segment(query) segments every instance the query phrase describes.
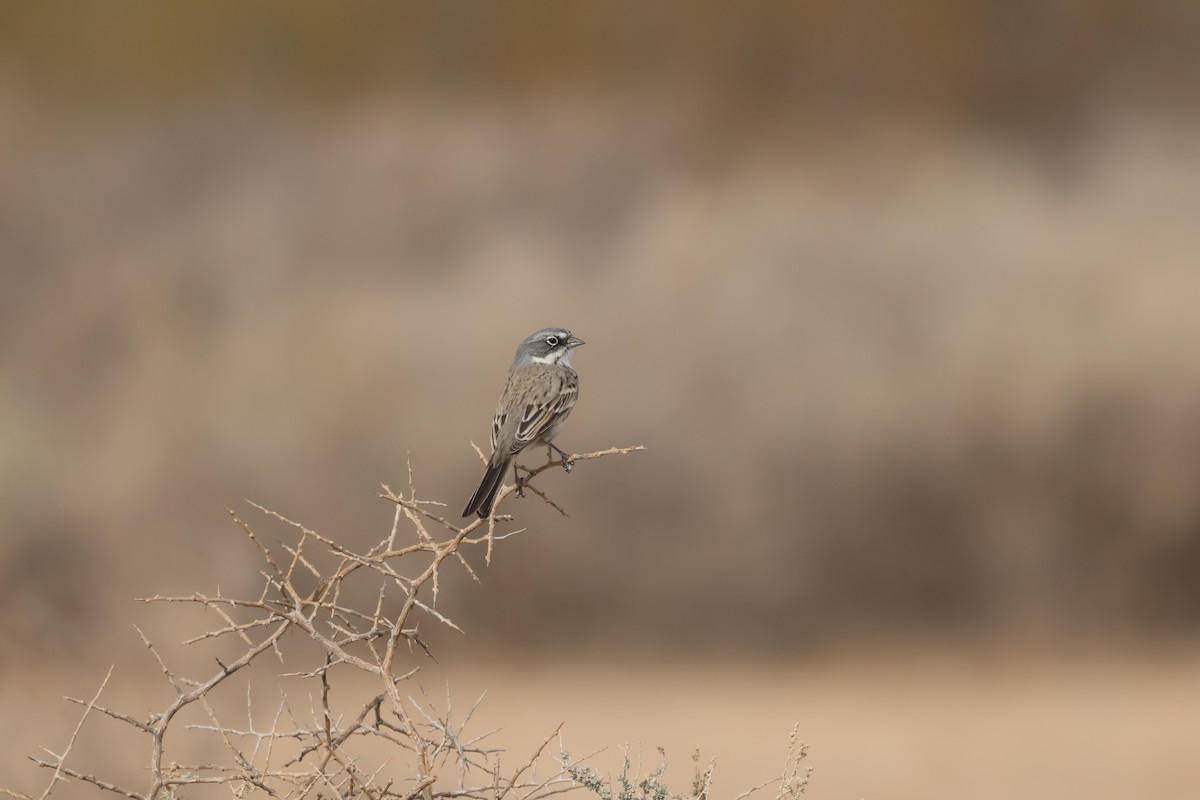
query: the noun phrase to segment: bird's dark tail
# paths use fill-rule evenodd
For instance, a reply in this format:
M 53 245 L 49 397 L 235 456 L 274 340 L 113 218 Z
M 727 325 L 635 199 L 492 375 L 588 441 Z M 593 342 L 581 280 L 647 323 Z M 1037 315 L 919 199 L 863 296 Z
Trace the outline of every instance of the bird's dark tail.
M 504 476 L 511 462 L 511 459 L 505 459 L 497 463 L 490 463 L 479 486 L 463 510 L 463 516 L 468 517 L 474 512 L 481 518 L 487 518 L 490 514 L 496 497 L 503 483 Z

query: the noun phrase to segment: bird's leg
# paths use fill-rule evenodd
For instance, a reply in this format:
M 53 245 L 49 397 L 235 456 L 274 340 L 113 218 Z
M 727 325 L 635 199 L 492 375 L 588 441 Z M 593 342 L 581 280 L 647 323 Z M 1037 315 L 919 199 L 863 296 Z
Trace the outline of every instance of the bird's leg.
M 525 498 L 524 485 L 524 481 L 520 476 L 518 470 L 518 466 L 514 461 L 513 466 L 514 478 L 516 486 L 515 492 L 517 497 L 521 498 Z
M 556 452 L 560 455 L 563 468 L 567 473 L 571 472 L 573 465 L 569 458 L 569 454 L 559 448 L 551 442 L 547 443 L 548 448 Z

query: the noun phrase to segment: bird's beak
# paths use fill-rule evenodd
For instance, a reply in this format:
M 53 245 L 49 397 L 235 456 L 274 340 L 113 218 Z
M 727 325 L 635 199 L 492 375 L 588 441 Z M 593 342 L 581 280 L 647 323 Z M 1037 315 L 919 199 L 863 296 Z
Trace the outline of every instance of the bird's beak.
M 567 348 L 570 349 L 585 344 L 585 341 L 574 336 L 570 336 L 566 343 Z

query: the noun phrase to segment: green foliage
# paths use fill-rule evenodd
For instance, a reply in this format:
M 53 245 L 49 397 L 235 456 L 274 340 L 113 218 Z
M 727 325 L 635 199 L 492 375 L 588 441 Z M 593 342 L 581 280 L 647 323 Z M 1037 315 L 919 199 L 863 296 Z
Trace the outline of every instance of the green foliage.
M 685 797 L 681 795 L 673 795 L 661 778 L 666 766 L 665 753 L 660 747 L 659 752 L 663 757 L 662 763 L 644 777 L 640 777 L 640 772 L 630 776 L 632 766 L 627 749 L 624 753 L 621 771 L 617 778 L 619 790 L 614 793 L 614 788 L 611 782 L 604 779 L 594 768 L 584 765 L 573 765 L 570 761 L 569 753 L 563 752 L 561 756 L 566 774 L 579 786 L 595 794 L 603 800 L 665 800 L 669 797 Z
M 623 758 L 621 770 L 616 779 L 616 787 L 592 767 L 573 762 L 568 751 L 560 754 L 564 774 L 576 785 L 604 800 L 710 800 L 715 763 L 711 760 L 701 768 L 701 755 L 698 750 L 693 753 L 694 773 L 690 791 L 686 794 L 672 793 L 662 778 L 667 765 L 664 749 L 658 747 L 661 763 L 643 778 L 640 768 L 631 776 L 632 765 L 627 748 L 622 748 Z M 745 790 L 734 800 L 744 800 L 769 785 L 776 784 L 775 800 L 797 800 L 805 793 L 812 771 L 812 767 L 803 767 L 802 762 L 807 756 L 807 745 L 798 739 L 798 725 L 793 727 L 789 737 L 788 755 L 781 776 Z

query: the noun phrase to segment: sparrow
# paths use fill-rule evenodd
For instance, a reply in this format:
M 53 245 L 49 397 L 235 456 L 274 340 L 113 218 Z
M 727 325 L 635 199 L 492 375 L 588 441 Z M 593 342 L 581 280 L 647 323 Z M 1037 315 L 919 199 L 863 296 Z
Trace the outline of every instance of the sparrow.
M 492 453 L 482 480 L 464 509 L 463 516 L 468 517 L 473 513 L 484 519 L 490 515 L 505 473 L 518 454 L 531 444 L 544 444 L 559 454 L 568 473 L 571 466 L 567 453 L 556 446 L 554 440 L 574 407 L 578 394 L 578 376 L 571 364 L 573 350 L 585 343 L 565 329 L 552 327 L 537 331 L 522 341 L 518 347 L 492 422 L 491 435 Z M 519 493 L 522 482 L 514 469 Z

